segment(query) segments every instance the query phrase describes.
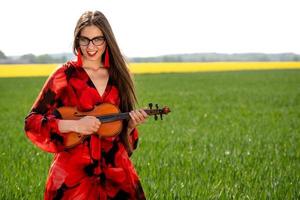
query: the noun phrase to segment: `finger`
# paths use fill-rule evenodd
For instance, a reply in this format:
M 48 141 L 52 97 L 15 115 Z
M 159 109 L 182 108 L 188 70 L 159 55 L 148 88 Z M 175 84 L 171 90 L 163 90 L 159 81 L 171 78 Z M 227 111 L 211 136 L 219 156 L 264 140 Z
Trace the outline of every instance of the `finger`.
M 93 133 L 94 132 L 89 131 L 91 130 L 87 130 L 83 132 L 82 131 L 82 135 L 89 135 Z
M 89 134 L 93 134 L 93 133 L 97 132 L 98 129 L 95 127 L 91 127 L 89 130 Z
M 97 117 L 93 116 L 92 115 L 94 123 L 100 125 L 101 123 L 101 122 Z
M 135 123 L 137 119 L 136 113 L 135 115 L 134 111 L 132 111 L 128 114 L 130 114 L 131 118 Z
M 93 116 L 86 116 L 86 118 L 90 120 L 94 120 L 96 118 Z
M 99 126 L 100 124 L 99 120 L 98 120 L 96 121 L 95 121 L 93 125 L 95 126 Z
M 136 120 L 139 124 L 142 120 L 143 122 L 144 117 L 143 117 L 142 113 L 139 112 L 139 110 L 135 110 L 134 112 L 136 117 Z
M 138 110 L 136 110 L 136 113 L 140 121 L 144 121 L 145 119 L 143 112 L 142 114 L 142 109 Z
M 93 131 L 94 132 L 98 131 L 99 127 L 100 126 L 96 125 L 92 127 Z
M 98 130 L 98 128 L 94 128 L 92 133 L 96 133 Z
M 148 116 L 148 115 L 145 111 L 144 109 L 140 109 L 140 111 L 144 117 L 145 118 L 149 117 Z
M 88 116 L 89 118 L 90 119 L 95 122 L 98 121 L 100 121 L 94 116 Z
M 142 123 L 144 121 L 144 117 L 142 113 L 141 114 L 139 110 L 136 110 L 135 112 L 138 119 L 137 120 L 138 123 Z
M 136 126 L 137 123 L 135 115 L 132 111 L 130 112 L 129 113 L 129 114 L 134 125 L 135 124 Z
M 146 112 L 142 109 L 139 109 L 140 116 L 141 122 L 142 123 L 144 123 L 146 120 L 148 116 Z
M 143 109 L 139 109 L 138 111 L 140 119 L 140 122 L 143 123 L 144 123 L 146 119 L 148 116 L 148 115 Z

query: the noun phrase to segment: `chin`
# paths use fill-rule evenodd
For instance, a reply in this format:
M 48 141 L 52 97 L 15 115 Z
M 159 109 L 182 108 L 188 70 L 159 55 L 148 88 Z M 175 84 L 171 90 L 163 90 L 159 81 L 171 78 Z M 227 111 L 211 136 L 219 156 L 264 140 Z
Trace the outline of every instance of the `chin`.
M 98 55 L 92 56 L 87 55 L 85 56 L 86 60 L 93 61 L 97 61 L 101 60 L 101 55 Z

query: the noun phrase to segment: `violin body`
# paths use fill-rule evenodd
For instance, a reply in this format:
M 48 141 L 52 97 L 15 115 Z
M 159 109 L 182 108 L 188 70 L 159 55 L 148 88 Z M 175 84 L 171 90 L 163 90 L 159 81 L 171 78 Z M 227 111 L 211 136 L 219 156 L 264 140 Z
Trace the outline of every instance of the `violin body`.
M 86 116 L 95 116 L 99 121 L 100 119 L 101 124 L 98 130 L 95 134 L 96 134 L 100 137 L 110 137 L 115 136 L 121 132 L 123 127 L 123 119 L 130 119 L 130 116 L 128 112 L 122 113 L 120 112 L 119 108 L 112 104 L 108 103 L 104 103 L 99 105 L 95 106 L 93 110 L 85 112 L 78 111 L 76 107 L 61 107 L 56 110 L 54 114 L 62 119 L 69 120 L 78 120 Z M 83 142 L 86 137 L 90 137 L 87 135 L 82 135 L 78 133 L 74 132 L 71 132 L 63 134 L 65 148 L 71 148 Z M 149 103 L 150 109 L 143 110 L 149 115 L 155 115 L 155 121 L 157 118 L 158 113 L 162 120 L 162 115 L 170 112 L 170 110 L 167 106 L 162 109 L 159 109 L 156 103 L 156 109 L 152 109 L 152 104 Z
M 86 112 L 82 112 L 78 111 L 76 107 L 61 107 L 57 109 L 62 118 L 62 119 L 71 120 L 78 120 L 83 117 L 86 116 L 102 116 L 120 113 L 120 111 L 115 105 L 107 103 L 104 103 L 97 106 L 91 111 Z M 100 127 L 96 133 L 100 137 L 109 137 L 114 136 L 120 133 L 122 129 L 122 120 L 117 120 L 108 123 L 102 122 L 100 126 Z M 75 146 L 83 141 L 87 136 L 85 136 L 75 132 L 71 132 L 64 134 L 64 145 L 66 148 L 70 148 Z

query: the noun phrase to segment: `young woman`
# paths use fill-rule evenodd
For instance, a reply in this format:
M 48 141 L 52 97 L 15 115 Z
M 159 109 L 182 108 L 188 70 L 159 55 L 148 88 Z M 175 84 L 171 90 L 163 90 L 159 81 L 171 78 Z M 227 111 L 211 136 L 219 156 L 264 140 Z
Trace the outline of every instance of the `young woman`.
M 137 147 L 138 137 L 137 125 L 144 123 L 148 115 L 141 109 L 134 110 L 136 98 L 133 82 L 108 21 L 104 15 L 98 11 L 93 12 L 89 11 L 84 13 L 78 21 L 74 33 L 73 51 L 77 56 L 77 61 L 70 61 L 59 68 L 49 77 L 25 120 L 25 131 L 28 138 L 35 144 L 43 150 L 54 153 L 54 159 L 49 171 L 45 192 L 45 199 L 81 200 L 132 199 L 146 199 L 136 172 L 129 158 L 133 150 Z M 55 111 L 62 106 L 72 106 L 83 112 L 92 110 L 95 106 L 104 103 L 110 103 L 118 106 L 121 112 L 130 112 L 130 121 L 124 120 L 122 132 L 116 136 L 99 138 L 98 134 L 94 134 L 102 124 L 95 116 L 86 116 L 77 120 L 68 120 L 60 118 Z M 81 143 L 72 148 L 64 148 L 64 134 L 75 132 L 88 137 Z

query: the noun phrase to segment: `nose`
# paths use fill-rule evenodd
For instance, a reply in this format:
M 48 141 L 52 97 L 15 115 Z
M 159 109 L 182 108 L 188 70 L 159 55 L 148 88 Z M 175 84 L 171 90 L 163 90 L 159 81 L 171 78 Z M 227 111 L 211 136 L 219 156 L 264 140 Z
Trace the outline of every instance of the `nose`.
M 94 49 L 95 46 L 92 41 L 89 41 L 89 43 L 87 47 L 91 49 Z

